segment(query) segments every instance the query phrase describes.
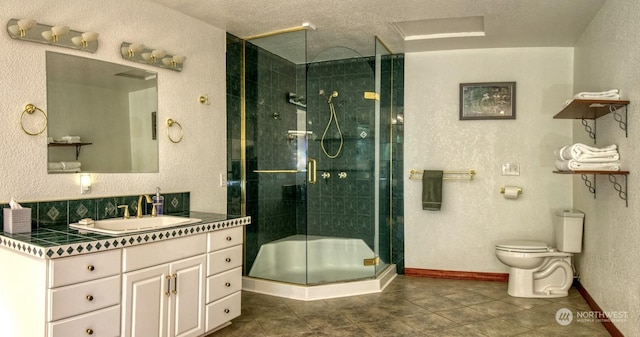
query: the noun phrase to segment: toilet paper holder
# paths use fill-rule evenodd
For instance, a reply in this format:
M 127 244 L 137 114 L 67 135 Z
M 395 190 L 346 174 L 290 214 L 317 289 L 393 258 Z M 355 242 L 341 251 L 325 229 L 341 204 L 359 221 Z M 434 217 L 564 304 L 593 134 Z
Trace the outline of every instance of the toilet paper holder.
M 523 193 L 523 189 L 519 187 L 518 189 L 517 187 L 517 191 L 518 195 L 522 194 Z M 505 193 L 505 188 L 504 186 L 500 188 L 500 193 L 503 194 Z

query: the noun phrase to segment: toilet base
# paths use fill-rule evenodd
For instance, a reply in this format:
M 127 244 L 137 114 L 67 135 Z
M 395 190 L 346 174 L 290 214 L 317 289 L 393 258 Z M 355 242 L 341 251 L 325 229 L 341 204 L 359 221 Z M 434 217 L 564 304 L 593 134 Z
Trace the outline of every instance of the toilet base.
M 570 262 L 570 258 L 565 258 L 561 259 L 552 259 L 539 268 L 533 269 L 523 269 L 511 267 L 509 271 L 508 295 L 515 297 L 534 298 L 555 298 L 568 296 L 568 291 L 572 285 L 573 281 L 573 271 Z

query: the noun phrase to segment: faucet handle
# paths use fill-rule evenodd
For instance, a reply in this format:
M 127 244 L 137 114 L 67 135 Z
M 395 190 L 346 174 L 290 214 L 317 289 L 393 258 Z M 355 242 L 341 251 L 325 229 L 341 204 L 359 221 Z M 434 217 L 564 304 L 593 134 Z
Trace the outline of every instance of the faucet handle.
M 152 211 L 151 215 L 152 217 L 156 217 L 157 215 L 157 206 L 159 206 L 163 204 L 161 203 L 152 203 Z
M 116 207 L 120 208 L 124 208 L 124 213 L 123 218 L 125 219 L 129 219 L 130 217 L 128 206 L 129 205 L 120 205 Z

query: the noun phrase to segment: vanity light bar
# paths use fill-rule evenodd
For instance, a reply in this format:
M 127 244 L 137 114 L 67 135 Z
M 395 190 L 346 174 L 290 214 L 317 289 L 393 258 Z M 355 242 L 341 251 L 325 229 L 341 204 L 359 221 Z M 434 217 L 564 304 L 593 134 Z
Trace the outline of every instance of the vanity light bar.
M 95 52 L 98 47 L 98 38 L 99 34 L 95 32 L 84 32 L 72 30 L 67 25 L 57 25 L 53 26 L 39 23 L 31 19 L 10 19 L 7 24 L 7 30 L 11 38 L 15 39 L 28 41 L 63 47 L 90 52 Z

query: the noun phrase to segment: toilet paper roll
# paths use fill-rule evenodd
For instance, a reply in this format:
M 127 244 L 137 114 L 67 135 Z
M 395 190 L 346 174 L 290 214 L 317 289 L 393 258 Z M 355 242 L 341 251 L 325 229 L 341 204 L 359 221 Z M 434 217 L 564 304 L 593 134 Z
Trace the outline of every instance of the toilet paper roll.
M 518 199 L 521 189 L 520 187 L 516 186 L 505 186 L 504 189 L 504 198 L 507 199 Z

